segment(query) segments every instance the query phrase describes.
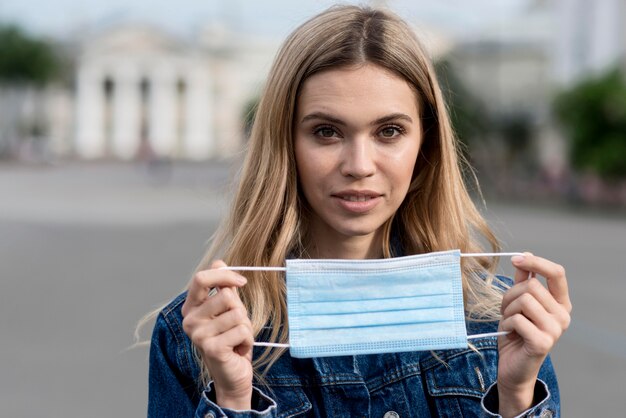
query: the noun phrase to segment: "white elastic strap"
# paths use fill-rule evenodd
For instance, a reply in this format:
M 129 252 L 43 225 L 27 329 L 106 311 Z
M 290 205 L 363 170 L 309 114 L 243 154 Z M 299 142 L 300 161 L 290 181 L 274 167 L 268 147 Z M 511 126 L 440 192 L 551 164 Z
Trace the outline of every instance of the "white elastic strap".
M 510 333 L 510 331 L 501 331 L 499 332 L 485 333 L 470 335 L 467 336 L 468 341 L 469 340 L 481 338 L 494 337 L 502 336 L 506 335 Z M 279 343 L 259 342 L 254 342 L 253 345 L 256 346 L 270 347 L 281 348 L 289 348 L 290 344 Z
M 523 255 L 523 253 L 519 252 L 504 252 L 500 253 L 461 253 L 460 256 L 463 257 L 483 257 L 487 256 L 490 257 L 510 256 L 514 256 Z
M 510 331 L 501 331 L 497 332 L 485 333 L 469 335 L 467 337 L 468 340 L 480 338 L 489 337 L 493 337 L 504 336 L 510 334 Z
M 219 267 L 218 270 L 243 271 L 287 271 L 286 267 L 263 267 L 243 266 L 225 266 L 223 267 Z
M 289 348 L 290 346 L 290 344 L 279 343 L 259 342 L 254 342 L 253 345 L 256 346 L 272 347 L 283 348 Z

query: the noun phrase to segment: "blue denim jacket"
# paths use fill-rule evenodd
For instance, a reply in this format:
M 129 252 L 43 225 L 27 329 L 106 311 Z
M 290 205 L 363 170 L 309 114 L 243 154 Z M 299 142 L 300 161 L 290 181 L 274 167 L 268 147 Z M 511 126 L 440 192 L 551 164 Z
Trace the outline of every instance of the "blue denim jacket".
M 181 308 L 185 298 L 184 292 L 160 312 L 153 331 L 150 353 L 148 417 L 155 417 L 351 417 L 497 417 L 498 403 L 496 381 L 498 356 L 497 341 L 494 337 L 472 340 L 478 352 L 468 349 L 437 351 L 435 356 L 430 352 L 422 352 L 301 359 L 292 358 L 287 352 L 273 365 L 265 377 L 267 386 L 254 382 L 253 406 L 251 411 L 234 411 L 219 407 L 215 402 L 212 386 L 202 387 L 199 377 L 200 369 L 193 356 L 191 342 L 183 330 Z M 535 406 L 519 416 L 524 417 L 558 417 L 560 413 L 558 387 L 552 364 L 549 357 L 541 368 L 535 391 Z M 468 335 L 497 330 L 497 323 L 468 322 Z M 255 347 L 254 356 L 259 355 L 260 349 Z

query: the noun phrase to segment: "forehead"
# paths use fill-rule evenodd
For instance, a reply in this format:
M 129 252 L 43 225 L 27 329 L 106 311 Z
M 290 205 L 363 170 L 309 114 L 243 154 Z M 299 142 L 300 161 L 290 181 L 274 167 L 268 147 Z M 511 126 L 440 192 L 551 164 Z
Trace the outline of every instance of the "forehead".
M 298 98 L 298 117 L 310 111 L 323 110 L 342 111 L 349 107 L 352 111 L 356 108 L 387 113 L 398 111 L 418 115 L 418 103 L 416 91 L 407 81 L 391 71 L 373 64 L 366 64 L 361 66 L 333 69 L 314 74 L 304 82 Z

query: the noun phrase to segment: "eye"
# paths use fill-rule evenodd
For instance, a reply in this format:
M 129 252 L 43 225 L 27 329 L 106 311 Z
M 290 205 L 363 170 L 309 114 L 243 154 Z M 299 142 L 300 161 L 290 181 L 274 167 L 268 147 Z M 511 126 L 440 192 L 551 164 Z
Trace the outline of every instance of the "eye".
M 317 136 L 323 138 L 332 138 L 339 135 L 338 134 L 337 132 L 333 127 L 329 126 L 319 126 L 314 129 L 313 133 Z
M 395 125 L 389 125 L 391 126 L 386 126 L 382 128 L 379 132 L 379 133 L 383 138 L 388 139 L 394 138 L 404 133 L 405 131 L 402 127 Z

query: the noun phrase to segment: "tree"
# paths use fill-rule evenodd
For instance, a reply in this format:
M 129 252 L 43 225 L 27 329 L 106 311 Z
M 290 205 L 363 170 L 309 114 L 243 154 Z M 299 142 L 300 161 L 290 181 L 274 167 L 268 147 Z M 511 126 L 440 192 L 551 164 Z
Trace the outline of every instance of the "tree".
M 626 85 L 623 75 L 617 70 L 613 70 L 602 76 L 584 81 L 570 89 L 559 94 L 554 103 L 554 110 L 557 118 L 563 126 L 568 136 L 570 143 L 570 154 L 572 165 L 577 169 L 583 171 L 587 170 L 595 173 L 605 179 L 612 180 L 626 178 Z
M 16 26 L 0 24 L 0 67 L 0 82 L 8 83 L 44 85 L 58 74 L 59 62 L 50 45 L 27 34 Z

